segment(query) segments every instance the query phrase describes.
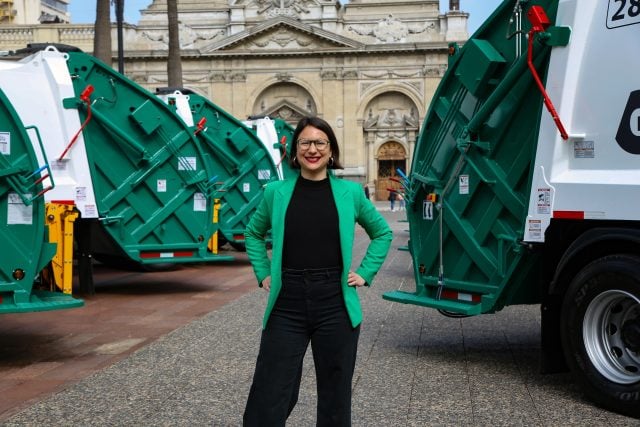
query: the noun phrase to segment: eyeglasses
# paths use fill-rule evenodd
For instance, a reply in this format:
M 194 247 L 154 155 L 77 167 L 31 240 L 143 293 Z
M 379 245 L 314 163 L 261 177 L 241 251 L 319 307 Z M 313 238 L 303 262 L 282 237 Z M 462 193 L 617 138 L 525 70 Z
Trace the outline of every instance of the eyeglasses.
M 310 148 L 311 144 L 315 145 L 316 149 L 319 151 L 324 151 L 329 145 L 329 141 L 322 139 L 299 139 L 297 142 L 298 146 L 303 150 L 307 150 Z

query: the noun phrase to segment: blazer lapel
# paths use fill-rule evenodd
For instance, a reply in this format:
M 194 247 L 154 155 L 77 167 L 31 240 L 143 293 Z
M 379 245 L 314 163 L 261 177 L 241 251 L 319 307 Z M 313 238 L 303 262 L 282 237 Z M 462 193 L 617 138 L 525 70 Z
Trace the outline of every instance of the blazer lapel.
M 274 195 L 273 205 L 272 228 L 272 236 L 274 242 L 283 242 L 284 236 L 284 224 L 287 208 L 291 199 L 297 178 L 292 178 L 283 182 L 281 186 L 277 190 Z M 279 250 L 273 252 L 273 261 L 278 267 L 281 265 L 282 257 L 282 246 L 280 245 L 276 248 Z
M 331 177 L 330 180 L 333 195 L 336 205 L 339 221 L 339 225 L 340 243 L 343 261 L 344 272 L 349 272 L 351 261 L 351 253 L 354 234 L 354 221 L 355 215 L 353 202 L 350 197 L 348 187 L 339 179 Z

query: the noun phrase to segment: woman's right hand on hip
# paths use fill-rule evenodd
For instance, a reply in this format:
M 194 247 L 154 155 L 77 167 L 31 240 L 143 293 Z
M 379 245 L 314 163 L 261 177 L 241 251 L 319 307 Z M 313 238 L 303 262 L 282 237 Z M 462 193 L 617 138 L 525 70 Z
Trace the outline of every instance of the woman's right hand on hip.
M 270 290 L 271 278 L 271 276 L 268 276 L 264 278 L 261 283 L 261 287 L 268 291 Z

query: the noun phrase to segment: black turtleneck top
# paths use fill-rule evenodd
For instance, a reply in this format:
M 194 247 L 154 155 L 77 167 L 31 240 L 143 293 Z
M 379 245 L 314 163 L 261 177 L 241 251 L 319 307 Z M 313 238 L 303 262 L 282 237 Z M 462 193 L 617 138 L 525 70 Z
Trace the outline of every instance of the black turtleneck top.
M 342 267 L 342 261 L 340 245 L 339 224 L 337 210 L 331 189 L 329 178 L 319 181 L 311 181 L 300 176 L 297 181 L 285 218 L 284 242 L 283 251 L 283 269 L 297 269 L 295 270 Z

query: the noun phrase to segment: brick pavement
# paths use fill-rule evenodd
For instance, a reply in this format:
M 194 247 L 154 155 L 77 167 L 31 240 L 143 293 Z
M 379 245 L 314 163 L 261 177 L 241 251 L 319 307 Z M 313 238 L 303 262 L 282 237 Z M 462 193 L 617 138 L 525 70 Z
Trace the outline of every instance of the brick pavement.
M 110 325 L 102 342 L 95 342 L 90 357 L 100 348 L 103 354 L 127 349 L 81 380 L 63 383 L 54 378 L 35 383 L 57 391 L 46 391 L 19 406 L 23 409 L 0 422 L 2 426 L 87 425 L 239 426 L 251 379 L 260 337 L 260 324 L 267 294 L 256 288 L 248 263 L 243 264 L 198 268 L 192 273 L 159 273 L 153 285 L 136 285 L 140 276 L 123 276 L 97 294 L 118 299 L 116 306 L 127 307 L 110 324 L 110 317 L 97 311 L 83 320 L 89 324 L 83 334 L 58 334 L 42 341 L 49 350 L 91 340 L 92 322 Z M 406 223 L 398 222 L 403 213 L 391 213 L 380 205 L 396 233 L 391 252 L 372 287 L 361 291 L 364 315 L 354 381 L 353 426 L 498 425 L 600 425 L 639 426 L 640 422 L 602 409 L 587 400 L 568 374 L 542 375 L 538 372 L 540 319 L 539 306 L 512 306 L 496 314 L 460 319 L 445 318 L 433 310 L 384 301 L 381 294 L 399 288 L 406 290 L 414 288 L 410 255 L 395 249 L 407 243 Z M 287 424 L 293 426 L 315 426 L 315 377 L 312 363 L 307 353 L 299 401 Z M 185 321 L 185 312 L 199 305 L 191 300 L 210 299 L 213 307 L 216 297 L 207 293 L 225 288 L 240 296 L 217 308 L 200 307 L 201 317 Z M 160 310 L 138 313 L 157 303 L 184 325 L 154 340 L 142 330 L 153 331 L 156 322 L 169 323 Z M 60 367 L 61 358 L 41 360 L 42 367 L 30 367 L 24 371 L 37 376 Z M 358 232 L 354 248 L 356 256 L 366 249 L 366 239 Z M 20 394 L 19 379 L 10 379 L 6 385 Z M 41 336 L 30 326 L 34 338 Z M 36 349 L 29 355 L 36 360 Z M 134 340 L 149 338 L 145 343 Z M 0 361 L 0 370 L 7 363 Z
M 173 271 L 150 272 L 119 271 L 96 263 L 94 270 L 96 295 L 84 296 L 85 306 L 77 309 L 34 313 L 8 314 L 0 316 L 0 387 L 0 421 L 31 404 L 119 361 L 162 336 L 225 305 L 255 288 L 252 270 L 244 253 L 230 252 L 238 260 L 230 262 L 180 266 Z

